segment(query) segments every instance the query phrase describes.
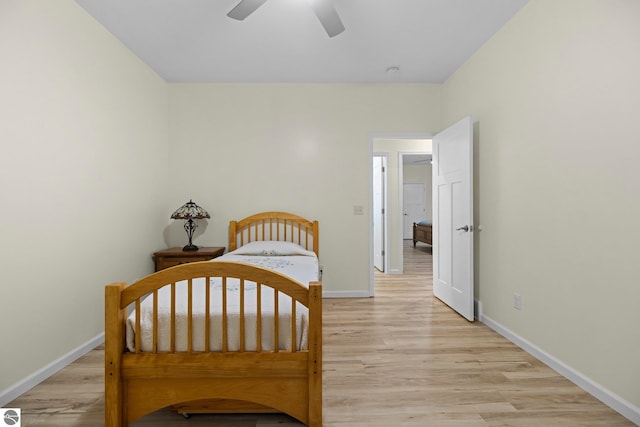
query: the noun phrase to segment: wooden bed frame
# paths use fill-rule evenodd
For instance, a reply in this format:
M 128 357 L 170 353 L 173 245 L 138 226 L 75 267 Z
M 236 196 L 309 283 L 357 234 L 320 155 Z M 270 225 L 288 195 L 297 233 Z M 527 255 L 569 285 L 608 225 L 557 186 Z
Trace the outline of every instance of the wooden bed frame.
M 176 266 L 152 274 L 128 286 L 124 283 L 115 283 L 105 287 L 105 427 L 124 426 L 149 413 L 171 405 L 181 413 L 284 412 L 310 426 L 322 426 L 322 287 L 320 282 L 311 282 L 308 288 L 280 273 L 252 265 L 230 261 L 218 262 L 203 261 Z M 236 278 L 261 284 L 291 297 L 294 316 L 296 301 L 308 308 L 308 345 L 306 349 L 279 350 L 235 351 L 225 350 L 226 328 L 222 327 L 223 351 L 176 351 L 172 332 L 172 351 L 132 352 L 127 350 L 125 342 L 126 321 L 130 305 L 139 309 L 140 300 L 149 295 L 156 299 L 158 289 L 181 281 L 204 277 Z M 273 240 L 293 242 L 318 253 L 318 222 L 281 212 L 266 212 L 237 221 L 230 221 L 229 249 L 234 249 L 252 241 Z M 275 305 L 274 330 L 278 329 L 278 304 Z M 173 308 L 171 330 L 175 332 L 175 313 Z M 154 349 L 157 344 L 157 327 L 153 332 Z M 191 339 L 193 333 L 190 320 L 187 331 Z M 240 327 L 240 341 L 244 341 L 244 328 Z M 205 338 L 208 343 L 209 326 L 205 326 Z M 289 336 L 295 341 L 295 326 Z M 139 326 L 136 326 L 136 336 L 140 335 Z
M 413 223 L 413 246 L 415 247 L 417 242 L 420 242 L 432 245 L 432 225 L 430 224 L 428 225 L 416 223 Z

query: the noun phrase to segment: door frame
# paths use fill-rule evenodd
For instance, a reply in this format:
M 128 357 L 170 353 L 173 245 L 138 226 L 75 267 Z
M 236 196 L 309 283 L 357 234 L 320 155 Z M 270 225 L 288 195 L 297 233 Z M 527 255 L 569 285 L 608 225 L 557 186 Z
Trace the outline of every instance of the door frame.
M 373 245 L 373 215 L 372 211 L 373 201 L 373 156 L 383 154 L 382 150 L 374 151 L 374 144 L 376 140 L 431 140 L 433 136 L 437 132 L 406 132 L 404 133 L 374 133 L 369 135 L 368 142 L 368 181 L 369 231 L 368 235 L 369 245 L 369 270 L 370 274 L 369 285 L 369 297 L 375 296 Z M 402 248 L 402 225 L 400 224 L 399 232 L 391 236 L 388 231 L 389 229 L 389 219 L 391 211 L 398 212 L 402 209 L 402 160 L 401 155 L 399 155 L 398 161 L 399 185 L 399 205 L 395 205 L 389 204 L 387 199 L 384 219 L 386 232 L 385 247 L 385 274 L 389 273 L 388 263 L 390 254 L 388 250 L 390 239 L 396 239 L 400 244 L 400 248 Z M 398 151 L 398 154 L 429 154 L 429 152 L 421 151 L 412 152 Z M 402 251 L 400 249 L 399 260 L 401 266 L 404 262 Z M 390 162 L 395 160 L 388 158 L 388 167 Z

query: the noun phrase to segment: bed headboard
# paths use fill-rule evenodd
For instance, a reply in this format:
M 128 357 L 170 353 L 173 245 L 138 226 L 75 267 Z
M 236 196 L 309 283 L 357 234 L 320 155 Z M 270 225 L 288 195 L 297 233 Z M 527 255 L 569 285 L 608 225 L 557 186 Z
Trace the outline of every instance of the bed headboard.
M 231 220 L 229 226 L 229 251 L 232 251 L 248 243 L 255 241 L 286 241 L 296 243 L 308 250 L 313 250 L 319 257 L 319 225 L 317 220 L 311 221 L 293 214 L 282 212 L 266 212 L 259 213 L 237 221 Z

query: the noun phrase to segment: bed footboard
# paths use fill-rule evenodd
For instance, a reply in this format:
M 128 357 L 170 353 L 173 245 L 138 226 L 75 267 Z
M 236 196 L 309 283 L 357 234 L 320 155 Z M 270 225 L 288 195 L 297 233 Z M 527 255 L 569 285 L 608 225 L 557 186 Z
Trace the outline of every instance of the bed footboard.
M 283 412 L 310 426 L 322 426 L 322 285 L 314 281 L 307 287 L 280 273 L 256 266 L 234 262 L 195 262 L 159 271 L 127 287 L 124 283 L 108 284 L 105 290 L 105 423 L 107 427 L 124 426 L 153 411 L 172 405 L 182 412 L 246 412 L 258 409 Z M 213 319 L 214 311 L 221 310 L 219 322 L 211 320 L 197 323 L 195 314 L 204 303 L 205 319 Z M 186 348 L 181 348 L 177 333 L 180 322 L 186 322 L 187 333 Z M 220 295 L 209 290 L 212 277 L 222 282 Z M 253 283 L 256 294 L 255 311 L 251 307 L 248 291 Z M 239 285 L 238 301 L 228 296 L 232 283 Z M 187 317 L 180 317 L 180 306 L 186 303 Z M 168 309 L 162 305 L 163 295 L 170 295 Z M 135 332 L 135 340 L 127 339 L 127 327 Z M 256 341 L 255 349 L 243 343 L 251 341 L 250 337 Z M 204 348 L 196 348 L 199 333 Z M 196 300 L 198 292 L 205 292 L 204 299 Z M 160 320 L 169 310 L 169 322 Z M 142 331 L 146 319 L 151 329 Z M 215 350 L 218 335 L 222 347 Z M 198 280 L 204 280 L 204 286 L 198 287 Z M 237 320 L 238 328 L 230 327 Z
M 432 224 L 427 224 L 413 223 L 413 246 L 415 247 L 417 242 L 420 242 L 432 245 Z

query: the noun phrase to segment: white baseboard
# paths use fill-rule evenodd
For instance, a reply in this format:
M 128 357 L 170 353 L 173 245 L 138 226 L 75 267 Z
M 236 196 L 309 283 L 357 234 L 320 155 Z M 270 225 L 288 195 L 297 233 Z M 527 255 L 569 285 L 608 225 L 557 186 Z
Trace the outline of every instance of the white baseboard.
M 9 403 L 35 386 L 50 377 L 77 359 L 104 342 L 104 333 L 101 333 L 85 343 L 42 368 L 15 384 L 4 390 L 0 391 L 0 407 L 4 407 Z
M 636 424 L 640 426 L 640 408 L 627 401 L 564 363 L 518 335 L 482 313 L 481 303 L 479 306 L 479 320 L 490 328 L 498 333 L 547 365 L 560 374 L 616 411 Z
M 368 291 L 323 291 L 323 298 L 368 298 L 371 296 Z

